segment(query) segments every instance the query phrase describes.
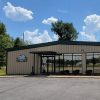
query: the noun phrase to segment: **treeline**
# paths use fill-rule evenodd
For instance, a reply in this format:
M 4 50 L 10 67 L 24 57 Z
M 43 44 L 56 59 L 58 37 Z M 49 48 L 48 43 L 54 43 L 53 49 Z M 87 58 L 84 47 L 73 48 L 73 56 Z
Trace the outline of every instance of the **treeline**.
M 55 61 L 51 59 L 48 59 L 46 63 L 52 63 L 59 64 L 59 62 L 61 66 L 62 65 L 64 64 L 65 66 L 72 65 L 72 64 L 75 65 L 81 62 L 81 60 L 69 60 L 57 59 Z
M 8 35 L 7 30 L 6 32 L 6 27 L 1 21 L 0 24 L 0 67 L 7 65 L 6 64 L 6 49 L 8 48 L 21 46 L 26 45 L 28 45 L 24 42 L 18 37 L 15 39 L 14 39 Z
M 100 57 L 96 58 L 92 57 L 91 59 L 87 59 L 87 64 L 93 63 L 94 64 L 99 64 L 100 62 Z

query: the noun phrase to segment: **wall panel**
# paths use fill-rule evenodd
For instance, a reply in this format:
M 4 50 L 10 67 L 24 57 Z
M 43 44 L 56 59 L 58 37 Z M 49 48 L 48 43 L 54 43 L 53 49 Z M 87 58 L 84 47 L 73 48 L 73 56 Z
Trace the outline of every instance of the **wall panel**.
M 53 51 L 59 53 L 78 53 L 80 54 L 84 52 L 86 53 L 89 52 L 100 52 L 100 46 L 96 46 L 80 45 L 55 45 L 51 46 L 42 47 L 27 49 L 14 51 L 8 52 L 8 62 L 7 66 L 8 64 L 7 73 L 10 74 L 30 74 L 32 71 L 32 67 L 34 64 L 34 55 L 29 53 L 29 52 L 36 51 Z M 27 56 L 28 57 L 28 61 L 26 62 L 16 62 L 16 57 L 17 57 L 21 54 L 23 54 Z

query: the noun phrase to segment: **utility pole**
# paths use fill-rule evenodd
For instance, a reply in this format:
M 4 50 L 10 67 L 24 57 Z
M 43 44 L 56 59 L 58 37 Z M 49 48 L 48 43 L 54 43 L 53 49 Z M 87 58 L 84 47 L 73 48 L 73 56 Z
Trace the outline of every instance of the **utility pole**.
M 23 33 L 23 43 L 24 41 L 24 31 Z

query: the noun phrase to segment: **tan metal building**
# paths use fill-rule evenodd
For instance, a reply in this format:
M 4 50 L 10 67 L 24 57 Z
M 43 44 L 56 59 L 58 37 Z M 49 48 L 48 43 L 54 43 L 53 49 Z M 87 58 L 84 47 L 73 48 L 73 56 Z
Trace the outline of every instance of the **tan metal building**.
M 38 44 L 31 45 L 18 47 L 14 48 L 9 48 L 7 51 L 7 74 L 18 74 L 16 75 L 25 74 L 100 74 L 100 42 L 91 42 L 73 41 L 53 41 L 55 42 L 51 42 Z

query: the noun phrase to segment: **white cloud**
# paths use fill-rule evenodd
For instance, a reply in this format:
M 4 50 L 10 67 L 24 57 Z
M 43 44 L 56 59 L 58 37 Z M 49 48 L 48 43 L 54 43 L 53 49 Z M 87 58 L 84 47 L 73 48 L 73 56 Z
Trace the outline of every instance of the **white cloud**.
M 34 44 L 39 43 L 49 42 L 57 40 L 57 37 L 55 36 L 51 37 L 53 36 L 50 36 L 47 30 L 44 30 L 43 33 L 39 32 L 39 29 L 35 29 L 34 31 L 28 31 L 28 30 L 24 32 L 25 41 L 29 41 L 29 42 Z
M 95 35 L 91 34 L 86 34 L 85 32 L 81 32 L 81 35 L 84 36 L 83 40 L 86 41 L 96 41 L 96 39 Z
M 7 17 L 15 21 L 26 21 L 34 19 L 33 18 L 32 13 L 33 15 L 33 12 L 24 8 L 20 7 L 16 7 L 14 6 L 9 2 L 7 2 L 7 5 L 3 7 L 3 11 L 5 12 L 6 17 Z
M 83 26 L 83 30 L 84 31 L 80 32 L 83 38 L 83 40 L 92 41 L 97 41 L 97 38 L 99 38 L 95 35 L 99 35 L 100 31 L 100 16 L 95 14 L 87 16 L 84 20 L 85 26 Z
M 53 37 L 54 40 L 58 40 L 58 35 L 54 34 Z
M 58 19 L 53 17 L 49 17 L 51 18 L 44 19 L 42 22 L 44 24 L 46 24 L 51 25 L 49 24 L 54 23 L 58 21 Z

